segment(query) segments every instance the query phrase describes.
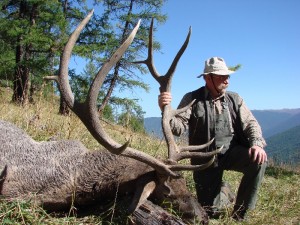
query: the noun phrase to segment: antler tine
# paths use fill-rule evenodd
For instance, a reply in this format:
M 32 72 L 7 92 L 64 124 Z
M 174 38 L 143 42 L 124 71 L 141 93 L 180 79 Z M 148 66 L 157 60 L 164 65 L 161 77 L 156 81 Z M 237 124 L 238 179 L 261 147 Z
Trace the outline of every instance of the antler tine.
M 200 149 L 203 149 L 209 146 L 211 145 L 209 144 L 212 144 L 214 140 L 214 139 L 213 137 L 210 141 L 204 144 L 200 145 L 192 145 L 181 147 L 180 151 L 183 152 L 192 151 L 196 151 Z
M 213 151 L 207 152 L 198 152 L 199 148 L 198 147 L 197 151 L 192 151 L 186 152 L 188 151 L 178 153 L 176 156 L 176 160 L 179 161 L 183 159 L 192 158 L 204 158 L 211 157 L 221 152 L 223 148 L 223 146 L 221 146 L 221 147 Z
M 118 62 L 132 42 L 138 30 L 140 23 L 140 19 L 137 24 L 128 37 L 105 64 L 104 64 L 95 77 L 89 90 L 87 99 L 85 103 L 87 106 L 87 114 L 89 118 L 89 121 L 92 121 L 92 123 L 85 123 L 88 128 L 90 127 L 90 131 L 97 141 L 101 143 L 105 147 L 112 152 L 116 154 L 122 153 L 127 147 L 129 143 L 128 142 L 121 146 L 108 136 L 102 127 L 100 122 L 96 104 L 99 92 L 102 85 L 104 81 L 106 76 L 113 66 Z
M 200 145 L 192 145 L 181 147 L 180 146 L 178 147 L 179 149 L 178 153 L 173 156 L 176 157 L 176 161 L 180 160 L 184 158 L 189 158 L 193 156 L 197 156 L 207 157 L 211 156 L 211 153 L 214 155 L 220 152 L 222 148 L 219 149 L 212 152 L 204 153 L 200 152 L 199 151 L 199 150 L 207 148 L 211 144 L 213 143 L 214 139 L 213 137 L 210 141 L 204 144 Z M 195 98 L 192 102 L 191 102 L 186 106 L 185 107 L 174 110 L 171 111 L 170 114 L 171 117 L 175 116 L 181 113 L 185 112 L 193 105 L 196 100 Z M 193 152 L 198 152 L 192 155 L 190 154 L 182 153 L 183 152 Z
M 192 171 L 199 170 L 203 170 L 209 167 L 210 166 L 211 166 L 215 159 L 215 154 L 207 163 L 199 165 L 182 165 L 180 164 L 172 165 L 169 167 L 173 170 L 171 171 L 178 171 L 187 170 Z
M 74 106 L 74 96 L 71 89 L 68 79 L 68 70 L 69 62 L 73 48 L 81 32 L 86 25 L 89 21 L 93 14 L 94 10 L 91 10 L 90 12 L 82 21 L 71 35 L 67 43 L 64 48 L 63 52 L 60 59 L 59 74 L 58 80 L 60 87 L 60 91 L 62 95 L 68 106 L 72 109 Z
M 189 28 L 189 32 L 184 43 L 181 48 L 178 52 L 173 61 L 166 75 L 162 76 L 158 73 L 155 67 L 153 57 L 153 30 L 154 20 L 152 17 L 149 33 L 149 34 L 148 55 L 146 60 L 132 62 L 135 63 L 141 63 L 146 64 L 151 74 L 154 78 L 160 85 L 160 91 L 162 92 L 166 91 L 170 91 L 171 87 L 170 86 L 172 77 L 176 69 L 178 62 L 179 61 L 187 46 L 191 35 L 191 27 Z
M 167 80 L 165 85 L 162 85 L 161 83 L 161 90 L 159 91 L 163 92 L 166 91 L 170 92 L 171 88 L 171 81 L 175 71 L 178 63 L 182 55 L 185 51 L 188 45 L 190 38 L 192 30 L 192 29 L 190 26 L 188 34 L 184 43 L 176 55 L 168 71 L 165 76 Z
M 104 81 L 106 76 L 111 69 L 121 58 L 129 46 L 132 42 L 139 28 L 141 20 L 139 20 L 137 24 L 134 28 L 131 33 L 118 49 L 111 57 L 102 67 L 99 71 L 94 79 L 92 84 L 90 88 L 87 100 L 89 102 L 96 102 L 98 95 L 99 90 L 102 85 Z M 96 105 L 94 104 L 93 104 L 91 105 Z
M 155 79 L 160 83 L 161 81 L 161 77 L 159 73 L 157 71 L 154 65 L 153 56 L 153 29 L 154 19 L 152 18 L 150 26 L 149 35 L 148 52 L 148 54 L 147 59 L 140 61 L 136 61 L 131 63 L 139 64 L 142 63 L 146 65 L 148 68 L 150 72 L 154 78 Z
M 184 112 L 185 112 L 193 105 L 196 100 L 195 98 L 194 100 L 189 103 L 189 104 L 184 107 L 174 110 L 171 111 L 173 112 L 170 112 L 170 116 L 172 117 Z
M 176 161 L 176 155 L 178 154 L 179 150 L 174 139 L 170 125 L 170 121 L 173 116 L 175 115 L 176 111 L 172 110 L 171 106 L 170 105 L 166 105 L 163 110 L 162 119 L 162 127 L 165 138 L 167 143 L 168 149 L 168 154 L 169 160 L 174 161 Z M 159 83 L 160 85 L 160 90 L 161 92 L 168 91 L 166 92 L 171 92 L 171 83 L 173 75 L 176 69 L 176 67 L 189 42 L 189 41 L 191 34 L 191 27 L 187 36 L 184 43 L 176 55 L 168 71 L 164 77 L 164 79 L 161 79 Z

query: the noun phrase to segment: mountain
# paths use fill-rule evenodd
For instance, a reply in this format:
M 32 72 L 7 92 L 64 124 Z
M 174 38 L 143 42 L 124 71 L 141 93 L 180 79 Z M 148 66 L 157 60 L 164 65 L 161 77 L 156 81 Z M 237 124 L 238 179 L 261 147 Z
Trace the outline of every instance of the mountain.
M 298 125 L 300 125 L 300 108 L 296 109 L 292 109 L 272 110 L 252 110 L 253 114 L 260 124 L 262 128 L 263 134 L 265 138 L 271 137 L 271 136 L 282 132 Z
M 155 137 L 161 138 L 163 136 L 161 122 L 161 117 L 149 117 L 144 119 L 144 126 L 147 133 L 154 136 Z
M 278 134 L 266 139 L 266 143 L 267 141 L 268 145 L 266 148 L 269 157 L 270 157 L 276 162 L 274 163 L 282 162 L 288 164 L 300 164 L 300 126 L 297 126 Z

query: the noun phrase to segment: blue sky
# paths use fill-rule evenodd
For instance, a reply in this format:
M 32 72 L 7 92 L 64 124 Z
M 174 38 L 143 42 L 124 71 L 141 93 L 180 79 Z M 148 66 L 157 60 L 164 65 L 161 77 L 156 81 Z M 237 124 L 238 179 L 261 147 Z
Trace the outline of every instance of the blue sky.
M 195 77 L 203 71 L 205 60 L 213 56 L 223 57 L 228 66 L 242 65 L 241 69 L 231 76 L 229 90 L 237 92 L 241 95 L 251 110 L 294 108 L 300 108 L 300 85 L 300 0 L 253 0 L 249 1 L 233 0 L 224 1 L 220 0 L 211 1 L 187 0 L 169 0 L 165 5 L 162 11 L 168 15 L 167 23 L 158 27 L 155 37 L 162 45 L 162 54 L 156 53 L 154 57 L 156 67 L 160 74 L 165 75 L 175 55 L 183 43 L 191 25 L 192 33 L 189 44 L 177 67 L 172 84 L 172 92 L 173 98 L 172 107 L 176 108 L 185 93 L 204 85 L 204 80 Z M 160 111 L 157 105 L 158 85 L 149 74 L 142 79 L 151 86 L 151 93 L 135 93 L 142 99 L 140 103 L 146 113 L 145 117 L 160 116 Z
M 189 44 L 177 67 L 172 84 L 172 92 L 173 98 L 172 107 L 176 108 L 185 93 L 196 89 L 204 85 L 204 80 L 195 77 L 203 71 L 205 60 L 213 56 L 218 56 L 224 58 L 228 66 L 242 65 L 241 69 L 231 76 L 229 90 L 237 92 L 241 95 L 251 110 L 294 108 L 300 108 L 300 61 L 300 0 L 253 0 L 249 1 L 233 0 L 217 0 L 213 1 L 205 0 L 169 0 L 163 8 L 162 12 L 168 14 L 168 19 L 165 24 L 158 26 L 154 38 L 162 44 L 161 53 L 154 53 L 155 65 L 159 73 L 165 75 L 172 61 L 185 39 L 191 25 L 192 33 Z M 142 76 L 142 80 L 150 85 L 150 92 L 146 93 L 138 89 L 129 97 L 141 99 L 140 104 L 146 113 L 144 117 L 156 117 L 161 115 L 157 102 L 157 97 L 159 93 L 158 86 L 150 74 Z

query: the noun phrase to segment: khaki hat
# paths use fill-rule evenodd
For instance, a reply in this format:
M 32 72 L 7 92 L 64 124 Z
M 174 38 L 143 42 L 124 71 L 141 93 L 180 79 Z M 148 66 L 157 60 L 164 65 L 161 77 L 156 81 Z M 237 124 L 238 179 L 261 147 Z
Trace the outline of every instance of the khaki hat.
M 210 74 L 210 73 L 218 75 L 228 75 L 234 73 L 234 71 L 228 69 L 225 62 L 223 58 L 217 57 L 213 57 L 205 61 L 205 67 L 203 73 L 198 76 L 198 78 L 204 75 Z

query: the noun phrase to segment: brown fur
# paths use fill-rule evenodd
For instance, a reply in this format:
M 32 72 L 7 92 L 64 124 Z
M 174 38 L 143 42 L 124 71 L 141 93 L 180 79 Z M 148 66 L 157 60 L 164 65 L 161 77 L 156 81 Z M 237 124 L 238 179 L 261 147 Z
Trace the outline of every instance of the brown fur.
M 0 153 L 1 195 L 7 198 L 29 198 L 34 197 L 38 204 L 49 210 L 57 210 L 68 209 L 73 204 L 78 207 L 94 204 L 105 204 L 112 201 L 116 198 L 116 192 L 119 197 L 127 195 L 133 195 L 136 189 L 136 185 L 145 182 L 153 180 L 158 184 L 151 196 L 151 199 L 158 204 L 165 202 L 171 202 L 186 218 L 196 218 L 202 221 L 207 219 L 204 211 L 197 201 L 188 190 L 184 178 L 174 179 L 169 178 L 166 182 L 167 186 L 160 182 L 154 169 L 147 165 L 136 160 L 119 155 L 112 154 L 105 150 L 94 151 L 90 151 L 83 146 L 81 142 L 77 141 L 60 141 L 36 142 L 19 128 L 12 124 L 4 121 L 0 121 Z M 162 190 L 166 188 L 170 190 Z

